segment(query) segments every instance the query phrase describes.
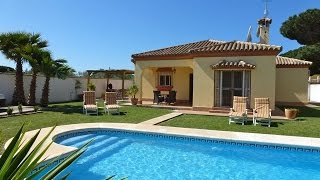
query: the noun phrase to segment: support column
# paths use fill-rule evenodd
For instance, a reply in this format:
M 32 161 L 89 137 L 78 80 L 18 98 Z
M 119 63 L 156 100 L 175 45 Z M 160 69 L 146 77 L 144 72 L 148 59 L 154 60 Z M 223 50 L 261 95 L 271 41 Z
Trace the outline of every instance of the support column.
M 122 94 L 122 101 L 124 98 L 124 93 L 125 95 L 124 88 L 124 82 L 125 76 L 125 72 L 123 72 L 122 77 L 122 92 L 121 90 Z
M 142 80 L 143 70 L 137 63 L 136 61 L 135 68 L 135 79 L 134 83 L 138 86 L 139 91 L 138 92 L 138 104 L 142 104 Z

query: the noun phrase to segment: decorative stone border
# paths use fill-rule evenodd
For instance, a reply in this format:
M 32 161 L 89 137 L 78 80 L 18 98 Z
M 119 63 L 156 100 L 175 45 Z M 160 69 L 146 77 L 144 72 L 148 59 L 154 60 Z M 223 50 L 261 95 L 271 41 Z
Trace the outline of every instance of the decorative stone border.
M 258 142 L 254 143 L 250 142 L 239 141 L 219 139 L 206 138 L 186 136 L 180 135 L 162 134 L 158 133 L 151 133 L 135 131 L 124 130 L 114 129 L 102 129 L 86 129 L 73 131 L 69 131 L 61 134 L 56 135 L 53 139 L 54 142 L 58 143 L 65 139 L 67 139 L 71 137 L 75 137 L 80 135 L 93 134 L 108 134 L 117 136 L 118 135 L 124 136 L 128 135 L 138 137 L 151 137 L 161 139 L 169 139 L 181 141 L 188 141 L 204 143 L 217 144 L 223 144 L 235 146 L 245 146 L 249 147 L 258 148 L 277 150 L 294 151 L 305 152 L 309 152 L 320 153 L 320 148 L 313 147 L 307 148 L 309 147 L 301 147 L 285 145 L 271 144 L 266 144 Z

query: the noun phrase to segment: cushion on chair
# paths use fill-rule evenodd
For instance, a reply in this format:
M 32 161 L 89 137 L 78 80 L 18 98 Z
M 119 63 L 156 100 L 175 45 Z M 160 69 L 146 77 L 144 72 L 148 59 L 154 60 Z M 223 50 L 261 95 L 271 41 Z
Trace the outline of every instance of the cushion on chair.
M 255 111 L 256 117 L 265 118 L 269 118 L 270 116 L 270 105 L 269 98 L 255 98 Z
M 87 109 L 97 109 L 97 105 L 89 104 L 91 105 L 84 105 L 84 108 Z
M 116 104 L 112 104 L 114 105 L 107 105 L 105 106 L 109 109 L 115 109 L 120 108 L 120 106 Z
M 236 116 L 240 117 L 245 115 L 245 113 L 241 112 L 236 112 L 232 111 L 232 113 L 231 111 L 229 115 L 232 116 Z

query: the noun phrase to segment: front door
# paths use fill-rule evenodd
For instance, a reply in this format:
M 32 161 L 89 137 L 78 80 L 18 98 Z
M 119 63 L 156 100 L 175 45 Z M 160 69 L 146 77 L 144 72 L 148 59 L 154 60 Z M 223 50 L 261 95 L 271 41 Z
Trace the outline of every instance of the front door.
M 227 71 L 216 71 L 215 76 L 216 76 L 215 81 L 215 106 L 224 107 L 231 107 L 232 105 L 233 96 L 244 96 L 249 97 L 250 85 L 250 71 L 245 71 L 229 70 Z

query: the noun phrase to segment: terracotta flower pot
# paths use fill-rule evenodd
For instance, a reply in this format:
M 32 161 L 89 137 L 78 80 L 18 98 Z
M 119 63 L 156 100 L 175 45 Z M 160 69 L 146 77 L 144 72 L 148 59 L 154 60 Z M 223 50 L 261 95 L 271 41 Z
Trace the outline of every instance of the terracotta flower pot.
M 136 98 L 131 98 L 131 101 L 132 105 L 137 105 L 138 101 L 138 99 Z
M 298 111 L 298 109 L 285 109 L 285 114 L 286 118 L 291 119 L 295 119 L 297 115 Z

